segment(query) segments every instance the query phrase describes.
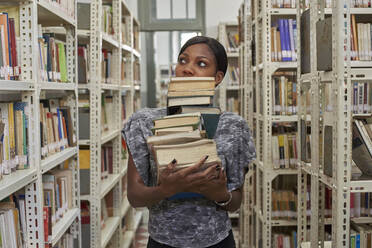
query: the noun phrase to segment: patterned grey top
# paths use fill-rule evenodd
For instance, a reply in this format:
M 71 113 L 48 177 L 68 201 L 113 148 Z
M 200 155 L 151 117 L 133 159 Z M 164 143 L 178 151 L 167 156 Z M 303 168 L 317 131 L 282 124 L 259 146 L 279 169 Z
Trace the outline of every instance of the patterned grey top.
M 219 208 L 212 201 L 205 198 L 188 198 L 190 199 L 163 200 L 149 208 L 150 215 L 149 220 L 149 234 L 155 240 L 161 243 L 174 247 L 207 247 L 215 244 L 226 238 L 231 228 L 230 220 L 226 211 Z M 256 157 L 254 143 L 247 124 L 243 118 L 233 113 L 225 112 L 221 114 L 217 129 L 214 138 L 217 148 L 217 152 L 227 173 L 227 187 L 230 192 L 239 188 L 243 185 L 245 175 L 244 168 L 248 166 L 249 162 Z M 124 127 L 123 132 L 128 147 L 132 155 L 134 163 L 146 186 L 152 186 L 156 185 L 157 172 L 155 162 L 148 148 L 146 141 L 147 137 L 152 135 L 153 119 L 162 117 L 166 115 L 166 109 L 151 109 L 145 108 L 133 114 Z

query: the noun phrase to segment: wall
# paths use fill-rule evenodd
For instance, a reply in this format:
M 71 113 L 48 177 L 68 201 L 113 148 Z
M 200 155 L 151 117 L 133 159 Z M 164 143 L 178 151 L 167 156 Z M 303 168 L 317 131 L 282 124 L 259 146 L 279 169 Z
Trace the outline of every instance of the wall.
M 229 22 L 233 21 L 237 22 L 238 11 L 243 1 L 241 0 L 205 0 L 206 14 L 205 18 L 206 26 L 206 35 L 217 39 L 218 29 L 218 23 L 223 22 Z
M 136 19 L 138 20 L 138 5 L 137 0 L 125 0 L 126 3 L 129 9 Z

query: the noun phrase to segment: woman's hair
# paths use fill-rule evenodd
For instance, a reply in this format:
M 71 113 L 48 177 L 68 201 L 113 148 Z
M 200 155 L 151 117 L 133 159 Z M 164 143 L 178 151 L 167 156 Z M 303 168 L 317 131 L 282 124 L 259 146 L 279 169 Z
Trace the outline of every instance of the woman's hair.
M 227 69 L 228 62 L 227 55 L 225 49 L 221 43 L 216 40 L 216 39 L 208 37 L 202 36 L 195 36 L 187 41 L 182 47 L 180 51 L 178 56 L 179 56 L 185 51 L 187 47 L 197 44 L 205 44 L 210 48 L 214 55 L 216 60 L 217 67 L 217 71 L 222 71 L 225 76 Z

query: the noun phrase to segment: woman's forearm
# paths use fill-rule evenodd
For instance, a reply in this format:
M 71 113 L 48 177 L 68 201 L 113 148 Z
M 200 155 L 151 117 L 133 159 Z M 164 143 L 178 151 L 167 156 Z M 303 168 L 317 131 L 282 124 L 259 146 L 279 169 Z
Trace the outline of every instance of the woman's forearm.
M 221 208 L 227 211 L 232 212 L 233 212 L 239 209 L 241 204 L 242 198 L 242 194 L 240 189 L 238 190 L 232 191 L 232 199 L 230 203 L 226 206 L 225 206 Z
M 135 190 L 130 190 L 128 187 L 128 199 L 130 203 L 133 207 L 149 207 L 159 202 L 167 197 L 166 193 L 164 192 L 160 186 L 150 187 L 144 186 L 146 185 L 140 185 L 142 186 L 137 186 Z
M 128 178 L 127 195 L 129 202 L 133 207 L 148 207 L 159 202 L 167 197 L 166 193 L 161 186 L 151 187 L 146 186 L 143 181 L 138 172 L 134 164 L 131 154 L 129 152 L 128 169 L 128 175 L 127 173 Z

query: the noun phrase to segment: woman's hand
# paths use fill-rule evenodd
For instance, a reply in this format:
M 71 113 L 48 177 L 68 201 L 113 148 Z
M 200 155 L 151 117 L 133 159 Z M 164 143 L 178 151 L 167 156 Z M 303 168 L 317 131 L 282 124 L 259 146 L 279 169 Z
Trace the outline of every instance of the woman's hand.
M 198 189 L 199 193 L 203 195 L 209 199 L 218 202 L 224 202 L 228 200 L 229 198 L 229 194 L 227 190 L 227 181 L 226 172 L 223 168 L 219 168 L 218 170 L 218 174 L 211 177 L 207 181 L 202 184 L 200 184 Z
M 194 165 L 184 169 L 176 170 L 177 162 L 178 161 L 174 160 L 163 170 L 161 172 L 159 176 L 159 186 L 165 195 L 168 197 L 180 192 L 196 192 L 200 185 L 204 184 L 216 175 L 216 168 L 220 165 L 218 164 L 212 165 L 206 169 L 200 172 L 202 166 L 208 157 L 207 155 L 206 157 L 202 158 L 199 162 Z

